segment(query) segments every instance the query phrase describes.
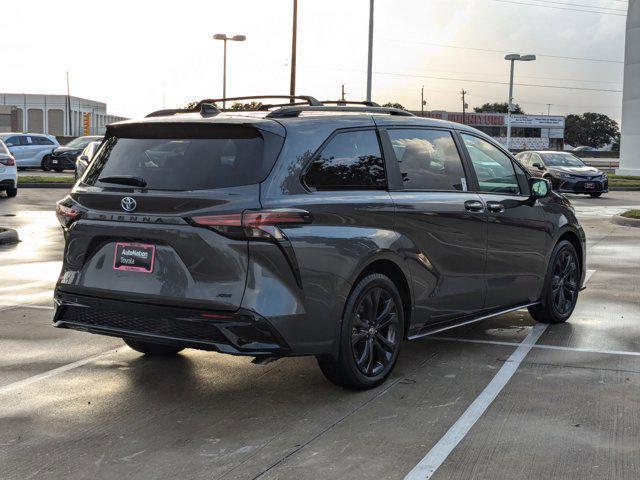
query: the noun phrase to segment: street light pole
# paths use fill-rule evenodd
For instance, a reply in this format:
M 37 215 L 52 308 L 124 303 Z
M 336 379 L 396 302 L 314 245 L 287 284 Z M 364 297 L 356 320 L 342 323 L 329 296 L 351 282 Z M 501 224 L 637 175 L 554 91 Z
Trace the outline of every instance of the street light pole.
M 371 101 L 372 93 L 372 59 L 373 39 L 374 17 L 374 0 L 370 0 L 369 30 L 368 43 L 368 55 L 367 78 L 367 84 L 366 99 L 369 103 Z
M 424 117 L 424 108 L 425 104 L 424 97 L 424 86 L 422 86 L 421 91 L 421 116 Z
M 242 35 L 235 35 L 231 37 L 224 34 L 215 34 L 213 37 L 214 40 L 221 40 L 224 42 L 223 59 L 223 99 L 226 98 L 226 81 L 227 59 L 227 41 L 236 41 L 241 42 L 246 40 L 246 36 Z M 223 100 L 223 109 L 227 108 L 226 107 L 226 102 L 227 101 Z
M 507 139 L 506 146 L 507 150 L 510 150 L 511 130 L 511 116 L 513 97 L 513 87 L 514 71 L 515 57 L 510 60 L 510 72 L 509 93 L 507 111 Z
M 514 67 L 515 61 L 532 61 L 536 60 L 536 56 L 531 54 L 526 55 L 514 54 L 509 54 L 504 57 L 504 59 L 510 61 L 510 71 L 509 94 L 507 110 L 507 139 L 506 146 L 507 150 L 510 150 L 511 136 L 511 113 L 513 109 L 513 94 L 514 72 Z
M 292 36 L 291 66 L 290 79 L 290 96 L 295 96 L 296 73 L 297 39 L 297 0 L 293 0 L 293 13 Z M 294 99 L 290 98 L 290 103 L 294 103 Z

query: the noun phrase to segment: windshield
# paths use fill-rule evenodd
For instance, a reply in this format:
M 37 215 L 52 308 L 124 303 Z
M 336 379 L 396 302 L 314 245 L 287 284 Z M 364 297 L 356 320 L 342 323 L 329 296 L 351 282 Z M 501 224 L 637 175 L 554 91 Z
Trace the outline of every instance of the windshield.
M 83 149 L 84 148 L 90 143 L 93 141 L 97 141 L 95 137 L 80 137 L 73 140 L 64 146 L 71 148 Z
M 229 132 L 226 128 L 219 134 L 220 138 L 132 138 L 112 136 L 107 139 L 92 161 L 90 169 L 82 181 L 86 184 L 113 188 L 113 183 L 101 182 L 99 178 L 114 177 L 134 177 L 144 180 L 148 189 L 183 191 L 222 188 L 260 183 L 266 177 L 274 163 L 282 143 L 281 137 L 252 128 L 243 127 Z
M 581 160 L 574 156 L 570 154 L 562 154 L 544 154 L 543 157 L 544 161 L 547 166 L 566 167 L 581 167 L 585 165 Z

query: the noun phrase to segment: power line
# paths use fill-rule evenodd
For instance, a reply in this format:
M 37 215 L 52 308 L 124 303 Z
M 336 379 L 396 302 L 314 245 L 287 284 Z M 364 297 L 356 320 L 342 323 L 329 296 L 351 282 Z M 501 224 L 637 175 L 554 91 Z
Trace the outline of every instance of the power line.
M 560 2 L 547 0 L 533 0 L 531 1 L 543 2 L 547 4 L 561 5 L 565 6 L 578 7 L 584 7 L 588 8 L 606 10 L 610 10 L 614 12 L 625 12 L 626 14 L 627 9 L 617 9 L 609 7 L 600 6 L 594 5 L 580 4 Z M 537 5 L 536 3 L 531 5 Z M 544 6 L 543 4 L 538 6 Z M 597 13 L 599 12 L 594 12 Z
M 500 50 L 474 47 L 470 47 L 451 45 L 433 43 L 391 39 L 383 39 L 384 40 L 402 43 L 413 44 L 445 48 L 459 49 L 476 51 L 493 53 L 506 54 L 511 52 Z M 563 56 L 548 54 L 535 54 L 540 57 L 575 60 L 584 61 L 588 61 L 609 63 L 624 64 L 624 61 L 620 61 L 605 59 L 582 57 Z M 491 0 L 496 1 L 498 0 Z
M 613 13 L 605 12 L 601 12 L 597 11 L 563 7 L 547 5 L 535 4 L 523 2 L 519 2 L 514 0 L 488 0 L 501 3 L 521 5 L 528 6 L 536 6 L 536 7 L 553 9 L 570 11 L 574 11 L 588 13 L 594 13 L 602 15 L 618 16 L 622 17 L 626 17 L 626 14 Z
M 502 85 L 509 85 L 509 82 L 503 82 L 487 80 L 476 80 L 465 78 L 441 77 L 424 75 L 406 74 L 391 72 L 374 71 L 373 73 L 380 75 L 398 76 L 402 77 L 419 78 L 425 78 L 439 80 L 444 80 L 466 82 Z M 539 88 L 546 88 L 568 90 L 574 90 L 600 92 L 622 93 L 622 90 L 592 88 L 552 85 L 531 84 L 523 83 L 513 83 L 517 86 Z M 364 72 L 364 70 L 335 68 L 334 70 L 356 72 Z

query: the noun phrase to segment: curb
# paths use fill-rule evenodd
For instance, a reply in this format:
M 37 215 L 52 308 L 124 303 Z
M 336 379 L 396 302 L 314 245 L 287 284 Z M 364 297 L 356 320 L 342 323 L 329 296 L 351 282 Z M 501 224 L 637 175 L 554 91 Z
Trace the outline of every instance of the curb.
M 6 228 L 0 228 L 0 245 L 6 245 L 18 243 L 20 240 L 17 231 L 12 229 Z
M 619 225 L 630 227 L 640 227 L 640 219 L 630 218 L 624 217 L 621 215 L 614 215 L 612 218 L 612 222 Z
M 70 189 L 75 185 L 72 183 L 65 183 L 60 182 L 60 183 L 18 183 L 18 189 L 23 188 L 49 188 Z
M 610 186 L 609 189 L 611 191 L 640 191 L 640 187 L 634 187 L 614 186 Z

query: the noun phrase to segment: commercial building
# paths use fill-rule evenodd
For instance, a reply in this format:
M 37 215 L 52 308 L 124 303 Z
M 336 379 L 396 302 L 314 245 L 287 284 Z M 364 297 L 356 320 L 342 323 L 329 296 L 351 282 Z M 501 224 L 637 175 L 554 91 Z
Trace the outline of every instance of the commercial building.
M 511 115 L 511 150 L 542 149 L 562 150 L 564 146 L 565 117 L 561 116 L 529 115 Z M 506 146 L 507 128 L 507 115 L 500 113 L 469 113 L 438 111 L 428 111 L 423 113 L 425 117 L 441 119 L 468 125 L 484 132 Z M 416 115 L 421 116 L 423 112 L 413 111 Z
M 104 133 L 107 124 L 126 119 L 124 117 L 107 114 L 107 107 L 105 103 L 72 96 L 58 95 L 20 94 L 0 93 L 0 132 L 18 132 L 45 133 L 57 136 L 75 136 Z

